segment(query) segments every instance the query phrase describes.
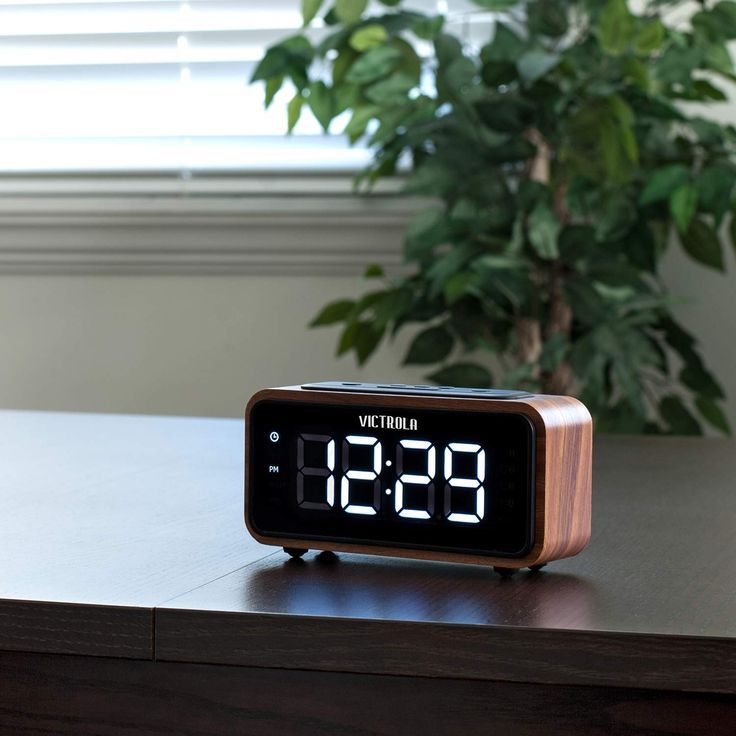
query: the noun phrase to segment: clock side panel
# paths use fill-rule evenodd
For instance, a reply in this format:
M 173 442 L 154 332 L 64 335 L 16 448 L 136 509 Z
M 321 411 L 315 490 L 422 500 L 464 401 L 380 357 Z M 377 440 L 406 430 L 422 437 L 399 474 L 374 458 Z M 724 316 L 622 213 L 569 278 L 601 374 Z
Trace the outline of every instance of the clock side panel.
M 270 545 L 299 548 L 374 554 L 406 558 L 453 561 L 490 566 L 523 567 L 539 562 L 545 549 L 546 528 L 543 513 L 535 513 L 534 542 L 529 554 L 521 558 L 496 557 L 428 550 L 423 550 L 394 547 L 367 546 L 342 542 L 336 543 L 324 540 L 309 540 L 284 537 L 263 536 L 252 525 L 249 512 L 250 494 L 248 471 L 250 446 L 250 416 L 255 404 L 265 400 L 288 400 L 304 402 L 335 403 L 335 392 L 305 390 L 295 386 L 262 390 L 254 395 L 248 403 L 245 414 L 246 431 L 245 436 L 246 473 L 245 482 L 245 523 L 252 536 L 259 542 Z M 340 394 L 340 403 L 368 406 L 378 406 L 402 408 L 421 407 L 447 410 L 508 412 L 522 414 L 528 417 L 534 427 L 536 436 L 535 460 L 535 509 L 544 508 L 546 463 L 545 440 L 546 427 L 541 415 L 529 400 L 457 399 L 453 398 L 399 395 L 349 393 Z
M 539 562 L 575 555 L 587 545 L 591 534 L 592 470 L 592 419 L 586 407 L 575 398 L 558 396 L 536 396 L 529 401 L 537 410 L 545 426 L 545 442 L 546 470 L 544 480 L 544 505 L 540 504 L 536 510 L 537 524 L 544 524 L 544 543 L 539 551 Z

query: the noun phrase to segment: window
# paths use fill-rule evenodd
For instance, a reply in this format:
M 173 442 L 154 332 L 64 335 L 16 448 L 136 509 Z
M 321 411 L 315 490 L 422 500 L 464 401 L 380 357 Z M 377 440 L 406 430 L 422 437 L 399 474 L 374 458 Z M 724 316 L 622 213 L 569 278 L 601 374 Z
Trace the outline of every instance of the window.
M 9 2 L 0 0 L 0 172 L 195 171 L 199 170 L 352 169 L 366 161 L 366 151 L 350 150 L 340 136 L 324 136 L 311 116 L 305 115 L 293 137 L 285 139 L 286 121 L 283 103 L 263 111 L 263 87 L 247 82 L 266 45 L 301 28 L 299 0 L 127 0 Z
M 0 1 L 0 174 L 135 172 L 204 172 L 298 170 L 347 171 L 359 168 L 369 159 L 366 149 L 350 148 L 340 134 L 325 136 L 309 113 L 303 115 L 293 136 L 287 138 L 285 104 L 291 92 L 285 88 L 268 111 L 263 110 L 263 86 L 247 83 L 266 46 L 301 29 L 301 0 L 41 0 L 26 2 Z M 404 4 L 425 11 L 449 12 L 453 32 L 472 27 L 472 36 L 490 37 L 489 15 L 467 0 L 414 0 Z M 318 28 L 308 30 L 315 38 L 326 32 Z

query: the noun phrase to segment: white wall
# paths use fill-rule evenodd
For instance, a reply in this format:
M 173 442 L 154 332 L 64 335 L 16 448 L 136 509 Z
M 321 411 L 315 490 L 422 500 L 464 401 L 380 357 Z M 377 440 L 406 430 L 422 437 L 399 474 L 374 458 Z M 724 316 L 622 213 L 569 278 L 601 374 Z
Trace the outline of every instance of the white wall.
M 366 286 L 356 275 L 367 262 L 400 263 L 401 234 L 414 204 L 406 204 L 389 192 L 369 202 L 348 196 L 349 184 L 322 179 L 264 196 L 260 191 L 278 186 L 265 179 L 241 183 L 250 188 L 241 199 L 148 194 L 137 197 L 61 197 L 53 191 L 45 198 L 2 199 L 0 210 L 0 408 L 238 416 L 248 395 L 261 387 L 324 379 L 355 379 L 418 382 L 425 371 L 399 367 L 410 334 L 383 349 L 362 371 L 356 368 L 353 356 L 335 360 L 336 329 L 307 330 L 307 322 L 327 300 L 354 295 Z M 674 246 L 665 258 L 663 273 L 674 294 L 683 299 L 674 309 L 687 327 L 700 337 L 703 355 L 727 389 L 729 418 L 736 427 L 736 264 L 732 251 L 727 254 L 727 275 L 696 266 Z
M 422 378 L 422 370 L 399 368 L 407 337 L 384 349 L 360 371 L 351 356 L 335 360 L 336 329 L 307 330 L 306 323 L 327 300 L 353 295 L 362 285 L 358 278 L 346 276 L 54 276 L 0 276 L 0 339 L 3 343 L 0 364 L 0 406 L 10 408 L 238 416 L 247 397 L 258 388 L 321 379 L 354 379 L 416 382 Z M 727 388 L 730 420 L 736 427 L 736 264 L 730 255 L 727 276 L 695 267 L 675 250 L 666 260 L 665 274 L 674 292 L 686 299 L 675 309 L 688 328 L 700 336 L 705 358 Z
M 726 411 L 732 427 L 736 432 L 736 253 L 726 246 L 725 254 L 726 270 L 725 274 L 697 265 L 685 255 L 679 247 L 671 246 L 663 262 L 662 275 L 673 297 L 679 300 L 672 306 L 675 314 L 689 331 L 698 338 L 706 365 L 713 371 L 723 386 L 727 397 Z
M 307 330 L 306 323 L 327 300 L 352 295 L 360 285 L 357 277 L 246 276 L 0 276 L 0 406 L 7 408 L 232 416 L 240 415 L 247 397 L 259 388 L 314 380 L 347 379 L 419 381 L 422 372 L 397 368 L 406 340 L 386 349 L 361 372 L 351 356 L 335 361 L 335 329 Z

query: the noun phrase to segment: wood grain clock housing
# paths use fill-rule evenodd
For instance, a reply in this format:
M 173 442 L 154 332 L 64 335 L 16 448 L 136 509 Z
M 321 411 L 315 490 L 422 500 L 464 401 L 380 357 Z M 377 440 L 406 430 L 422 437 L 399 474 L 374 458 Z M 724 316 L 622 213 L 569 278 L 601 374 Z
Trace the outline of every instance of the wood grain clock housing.
M 280 546 L 296 557 L 311 548 L 489 565 L 504 575 L 526 566 L 536 570 L 548 561 L 579 553 L 590 538 L 592 422 L 586 407 L 575 398 L 510 391 L 345 382 L 328 382 L 262 390 L 253 396 L 246 407 L 245 520 L 249 532 L 262 543 Z

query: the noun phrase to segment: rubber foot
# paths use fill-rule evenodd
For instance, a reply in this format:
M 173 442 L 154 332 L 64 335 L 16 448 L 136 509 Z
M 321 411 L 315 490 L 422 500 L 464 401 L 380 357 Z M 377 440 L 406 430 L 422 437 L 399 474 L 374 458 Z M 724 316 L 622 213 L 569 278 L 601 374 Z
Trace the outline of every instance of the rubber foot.
M 514 568 L 503 567 L 499 566 L 494 566 L 493 570 L 503 578 L 507 579 L 512 577 L 518 570 Z
M 293 558 L 297 559 L 303 557 L 308 551 L 308 549 L 296 548 L 288 547 L 284 547 L 282 550 Z
M 339 561 L 339 556 L 330 550 L 324 550 L 317 555 L 316 560 L 322 564 L 333 564 Z

